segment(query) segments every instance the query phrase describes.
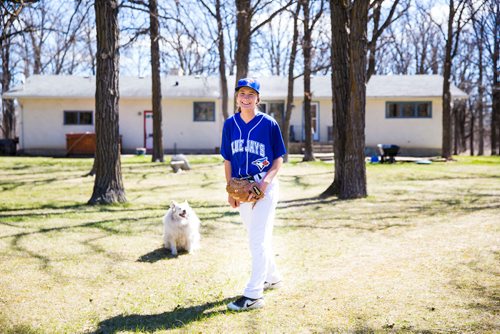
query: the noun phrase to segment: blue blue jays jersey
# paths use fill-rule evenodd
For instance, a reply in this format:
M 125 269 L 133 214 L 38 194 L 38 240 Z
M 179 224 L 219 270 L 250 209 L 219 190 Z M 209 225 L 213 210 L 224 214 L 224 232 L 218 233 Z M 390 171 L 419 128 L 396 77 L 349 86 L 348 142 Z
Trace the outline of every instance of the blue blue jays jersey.
M 244 122 L 239 113 L 234 114 L 225 121 L 222 134 L 221 154 L 225 160 L 231 161 L 232 173 L 232 177 L 237 177 L 239 178 L 254 175 L 267 171 L 271 168 L 272 162 L 286 153 L 285 146 L 279 126 L 275 119 L 265 113 L 257 112 L 255 117 L 248 123 Z

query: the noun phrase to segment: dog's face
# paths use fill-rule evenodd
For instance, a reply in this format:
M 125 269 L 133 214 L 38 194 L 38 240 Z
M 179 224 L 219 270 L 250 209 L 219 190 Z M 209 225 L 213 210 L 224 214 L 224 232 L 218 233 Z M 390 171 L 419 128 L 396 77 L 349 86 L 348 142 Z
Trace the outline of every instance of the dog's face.
M 172 218 L 182 223 L 183 224 L 187 224 L 189 217 L 189 213 L 191 209 L 187 201 L 181 202 L 183 203 L 178 203 L 174 201 L 172 201 L 170 208 L 172 214 Z

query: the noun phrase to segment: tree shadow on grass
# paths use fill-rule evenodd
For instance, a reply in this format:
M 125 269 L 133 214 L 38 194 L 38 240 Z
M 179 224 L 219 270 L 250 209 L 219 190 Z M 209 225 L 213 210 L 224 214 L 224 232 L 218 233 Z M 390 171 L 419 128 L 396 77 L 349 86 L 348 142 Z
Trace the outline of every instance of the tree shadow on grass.
M 144 216 L 127 218 L 120 218 L 104 220 L 91 221 L 84 223 L 76 225 L 71 225 L 61 226 L 46 228 L 41 228 L 35 231 L 22 232 L 13 234 L 5 235 L 0 235 L 0 239 L 15 237 L 23 237 L 32 235 L 43 234 L 53 232 L 58 232 L 71 231 L 80 228 L 95 228 L 107 233 L 110 235 L 118 234 L 125 235 L 129 233 L 127 231 L 123 231 L 117 228 L 106 226 L 106 224 L 121 224 L 139 222 L 146 221 L 152 217 L 148 215 Z M 4 224 L 2 221 L 0 224 Z
M 212 317 L 219 314 L 223 314 L 227 312 L 226 308 L 219 310 L 213 309 L 225 305 L 236 297 L 232 297 L 216 301 L 189 307 L 181 307 L 177 306 L 174 310 L 158 314 L 146 315 L 135 314 L 127 315 L 120 315 L 104 320 L 99 323 L 98 328 L 91 334 L 100 334 L 115 333 L 125 331 L 133 331 L 152 332 L 158 330 L 172 329 L 184 327 L 190 323 Z
M 62 181 L 75 180 L 81 179 L 79 175 L 72 175 L 66 176 L 59 176 L 55 177 L 43 178 L 32 180 L 17 180 L 6 182 L 0 182 L 0 186 L 5 190 L 14 190 L 20 187 L 30 187 L 43 185 L 47 185 Z M 22 173 L 28 175 L 33 175 L 33 172 Z M 21 175 L 20 173 L 15 175 Z
M 278 208 L 285 209 L 291 207 L 300 207 L 318 205 L 329 204 L 333 204 L 339 202 L 338 198 L 333 196 L 331 197 L 323 197 L 319 196 L 314 196 L 303 198 L 294 199 L 288 200 L 282 200 L 278 202 Z
M 107 212 L 142 212 L 146 210 L 162 210 L 163 206 L 148 206 L 147 208 L 143 207 L 127 207 L 121 204 L 107 205 L 89 205 L 86 203 L 80 203 L 63 205 L 56 203 L 48 203 L 44 204 L 37 204 L 30 207 L 20 207 L 16 208 L 0 207 L 0 218 L 5 219 L 14 218 L 18 217 L 27 219 L 29 218 L 46 217 L 47 215 L 54 216 L 63 216 L 70 213 L 77 214 L 83 214 Z

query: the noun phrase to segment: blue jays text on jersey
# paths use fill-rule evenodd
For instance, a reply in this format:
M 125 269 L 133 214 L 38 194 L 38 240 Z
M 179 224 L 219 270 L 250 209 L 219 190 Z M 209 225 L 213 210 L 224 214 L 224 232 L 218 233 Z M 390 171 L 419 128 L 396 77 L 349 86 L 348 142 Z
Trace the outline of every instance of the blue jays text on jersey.
M 286 152 L 282 136 L 277 122 L 271 116 L 257 111 L 256 115 L 250 122 L 246 123 L 242 120 L 241 115 L 238 113 L 230 117 L 225 121 L 222 135 L 221 154 L 225 159 L 231 161 L 232 173 L 232 177 L 243 177 L 258 174 L 268 170 L 275 159 L 283 156 Z
M 245 141 L 243 140 L 238 139 L 231 142 L 232 154 L 234 155 L 235 153 L 242 152 L 249 152 L 255 154 L 257 154 L 264 158 L 265 155 L 265 145 L 259 142 L 252 140 L 248 140 L 248 142 L 245 147 L 243 146 Z

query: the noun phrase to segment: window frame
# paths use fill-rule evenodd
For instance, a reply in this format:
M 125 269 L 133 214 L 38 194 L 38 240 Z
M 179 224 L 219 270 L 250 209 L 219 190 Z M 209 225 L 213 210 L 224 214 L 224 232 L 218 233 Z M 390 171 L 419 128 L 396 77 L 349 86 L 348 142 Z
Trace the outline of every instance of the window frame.
M 317 130 L 313 132 L 313 141 L 318 142 L 319 142 L 321 138 L 320 133 L 321 135 L 321 123 L 320 119 L 321 115 L 320 109 L 321 105 L 320 101 L 316 101 L 312 100 L 311 103 L 311 115 L 313 112 L 313 107 L 317 108 L 316 109 L 316 120 L 312 119 L 311 120 L 313 127 L 313 131 L 315 127 L 316 129 Z M 305 104 L 303 101 L 302 106 L 302 141 L 305 141 Z
M 282 100 L 267 100 L 259 102 L 258 107 L 259 111 L 271 116 L 272 117 L 277 120 L 280 119 L 284 121 L 286 110 L 286 101 Z M 283 110 L 281 110 L 281 115 L 278 117 L 269 113 L 270 112 L 271 104 L 278 104 L 282 106 Z
M 66 126 L 90 126 L 94 125 L 94 112 L 91 110 L 64 110 L 63 113 L 63 125 Z M 69 123 L 68 124 L 66 115 L 69 114 L 76 114 L 76 123 Z M 91 119 L 89 123 L 82 123 L 82 114 L 90 114 Z
M 216 103 L 213 101 L 193 101 L 193 122 L 215 122 L 216 120 Z M 212 117 L 204 120 L 202 119 L 197 119 L 197 113 L 201 112 L 201 110 L 197 109 L 197 104 L 210 104 L 211 107 L 213 107 L 212 112 Z
M 385 108 L 385 118 L 388 119 L 429 119 L 433 118 L 432 105 L 432 101 L 386 101 Z M 419 111 L 418 106 L 426 103 L 428 110 L 428 116 L 419 116 Z M 391 116 L 390 110 L 392 105 L 395 105 L 397 109 L 396 110 L 397 116 Z M 405 110 L 407 107 L 411 107 L 412 115 L 404 115 Z

